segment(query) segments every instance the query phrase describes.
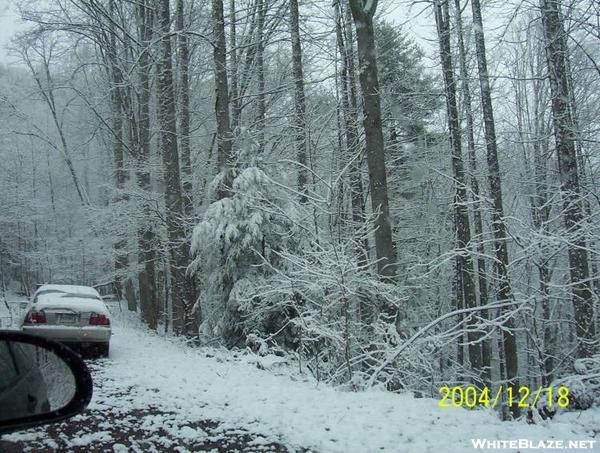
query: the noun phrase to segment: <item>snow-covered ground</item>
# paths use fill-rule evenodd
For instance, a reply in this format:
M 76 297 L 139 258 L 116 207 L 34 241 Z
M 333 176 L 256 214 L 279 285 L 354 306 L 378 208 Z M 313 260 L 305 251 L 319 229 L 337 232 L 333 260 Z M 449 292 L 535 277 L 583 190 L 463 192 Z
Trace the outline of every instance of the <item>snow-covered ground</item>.
M 600 410 L 559 414 L 553 420 L 531 425 L 521 422 L 502 422 L 490 411 L 438 407 L 437 400 L 389 393 L 377 390 L 362 393 L 342 392 L 315 382 L 299 373 L 277 372 L 277 365 L 257 356 L 203 348 L 186 347 L 178 340 L 165 338 L 149 331 L 133 320 L 116 312 L 115 316 L 110 358 L 91 362 L 97 387 L 88 412 L 75 418 L 63 430 L 51 431 L 45 428 L 9 435 L 4 440 L 21 441 L 21 445 L 35 445 L 56 448 L 58 439 L 63 448 L 84 451 L 98 445 L 112 446 L 114 451 L 187 451 L 174 447 L 194 445 L 220 445 L 219 436 L 251 434 L 240 449 L 247 451 L 261 451 L 285 447 L 290 451 L 355 452 L 391 451 L 396 452 L 475 452 L 471 439 L 505 440 L 528 439 L 535 442 L 542 440 L 597 440 L 594 450 L 600 450 Z M 130 436 L 115 437 L 115 429 L 144 434 L 145 440 L 153 440 L 151 448 Z M 91 423 L 90 414 L 101 414 L 105 419 Z

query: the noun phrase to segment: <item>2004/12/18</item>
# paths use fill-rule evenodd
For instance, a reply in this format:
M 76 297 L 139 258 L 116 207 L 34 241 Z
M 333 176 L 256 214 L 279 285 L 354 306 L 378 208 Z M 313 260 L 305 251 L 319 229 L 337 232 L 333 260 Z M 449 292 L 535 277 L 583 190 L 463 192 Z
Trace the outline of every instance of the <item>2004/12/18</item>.
M 528 386 L 520 386 L 516 395 L 514 389 L 511 387 L 500 386 L 497 391 L 493 393 L 493 400 L 490 396 L 491 393 L 488 387 L 480 389 L 474 386 L 468 386 L 464 388 L 459 386 L 442 386 L 439 390 L 441 398 L 438 404 L 441 407 L 462 407 L 473 408 L 476 406 L 482 406 L 495 408 L 501 401 L 502 392 L 505 392 L 507 397 L 507 403 L 510 408 L 516 405 L 521 408 L 535 407 L 540 398 L 540 395 L 545 391 L 547 395 L 544 397 L 551 408 L 555 405 L 553 387 L 538 387 L 534 393 Z M 570 403 L 568 387 L 562 386 L 557 388 L 556 397 L 557 395 L 556 405 L 562 408 L 566 408 Z M 533 396 L 533 402 L 529 402 L 531 396 Z

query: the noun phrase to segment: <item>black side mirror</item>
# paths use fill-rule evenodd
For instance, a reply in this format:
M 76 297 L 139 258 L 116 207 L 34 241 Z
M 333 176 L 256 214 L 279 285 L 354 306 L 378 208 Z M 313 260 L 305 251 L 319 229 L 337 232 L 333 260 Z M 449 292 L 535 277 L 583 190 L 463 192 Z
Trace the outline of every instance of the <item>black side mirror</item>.
M 12 331 L 0 331 L 0 435 L 66 419 L 83 411 L 89 404 L 93 391 L 92 378 L 86 365 L 76 353 L 62 344 L 40 337 Z

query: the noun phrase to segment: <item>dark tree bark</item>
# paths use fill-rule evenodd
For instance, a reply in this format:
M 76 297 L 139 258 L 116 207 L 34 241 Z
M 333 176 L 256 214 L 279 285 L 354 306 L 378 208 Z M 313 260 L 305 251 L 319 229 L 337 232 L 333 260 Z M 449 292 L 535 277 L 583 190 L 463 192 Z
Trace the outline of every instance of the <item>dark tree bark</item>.
M 161 43 L 160 71 L 158 75 L 159 103 L 159 118 L 161 133 L 161 152 L 165 174 L 165 197 L 167 233 L 169 248 L 169 266 L 171 277 L 171 296 L 173 311 L 173 329 L 176 334 L 194 336 L 198 335 L 195 315 L 192 311 L 194 301 L 191 297 L 191 284 L 186 274 L 189 257 L 189 245 L 186 239 L 183 223 L 183 196 L 181 187 L 177 131 L 176 126 L 175 95 L 172 66 L 172 53 L 170 33 L 170 13 L 169 0 L 160 0 L 158 5 L 160 28 L 162 34 Z
M 257 82 L 257 117 L 256 121 L 257 137 L 259 152 L 264 152 L 266 144 L 265 139 L 266 115 L 265 84 L 264 48 L 265 47 L 264 38 L 264 29 L 266 9 L 266 0 L 257 0 L 258 17 L 257 18 L 257 41 L 256 60 Z
M 356 135 L 356 153 L 360 154 L 356 167 L 353 171 L 356 171 L 356 178 L 352 189 L 357 191 L 355 197 L 355 202 L 361 202 L 360 209 L 362 223 L 365 221 L 366 204 L 362 173 L 365 151 L 359 140 L 360 135 L 358 131 L 359 120 L 358 115 L 359 110 L 357 93 L 358 89 L 357 84 L 358 78 L 356 73 L 355 56 L 353 25 L 353 17 L 348 5 L 345 11 L 345 29 L 347 61 L 349 105 L 352 122 Z M 366 234 L 362 243 L 365 255 L 365 260 L 369 260 L 369 241 Z
M 580 185 L 580 191 L 584 194 L 581 200 L 584 212 L 587 217 L 588 221 L 592 219 L 592 214 L 590 201 L 586 195 L 594 190 L 589 185 L 595 186 L 592 180 L 587 176 L 584 151 L 580 134 L 578 107 L 575 97 L 573 78 L 570 61 L 568 55 L 568 49 L 567 47 L 565 62 L 570 104 L 574 130 L 575 145 Z M 598 249 L 592 228 L 587 228 L 585 239 L 587 244 L 589 264 L 590 268 L 591 282 L 590 286 L 596 295 L 596 297 L 600 297 L 600 276 L 598 270 L 597 259 L 593 259 Z M 596 309 L 596 315 L 598 315 L 598 309 Z
M 567 42 L 558 0 L 540 0 L 540 7 L 544 32 L 549 79 L 552 98 L 551 103 L 552 107 L 554 131 L 563 202 L 563 217 L 569 237 L 568 254 L 573 307 L 576 327 L 577 347 L 577 357 L 589 357 L 596 351 L 595 340 L 594 310 L 584 226 L 586 221 L 580 191 L 577 156 L 575 144 L 576 134 L 568 82 Z
M 229 112 L 229 99 L 226 54 L 225 32 L 223 6 L 222 0 L 212 0 L 213 34 L 213 56 L 215 68 L 215 82 L 216 96 L 215 109 L 217 124 L 217 144 L 218 154 L 217 158 L 219 171 L 223 179 L 217 190 L 217 198 L 221 199 L 230 195 L 232 176 L 232 136 Z
M 113 22 L 115 17 L 114 8 L 114 1 L 110 0 L 108 4 L 110 18 L 109 31 L 106 56 L 110 87 L 111 111 L 111 122 L 113 137 L 113 154 L 115 169 L 115 185 L 117 193 L 113 200 L 117 203 L 124 200 L 123 194 L 128 177 L 124 167 L 123 132 L 123 101 L 121 93 L 123 83 L 118 62 L 116 35 Z M 117 241 L 113 246 L 115 254 L 115 284 L 119 299 L 124 297 L 123 284 L 124 276 L 127 272 L 129 265 L 126 247 L 128 242 L 122 238 Z M 127 301 L 129 310 L 135 310 L 135 305 L 131 306 L 131 302 Z
M 501 301 L 509 301 L 513 299 L 513 295 L 508 273 L 509 262 L 503 204 L 502 187 L 497 151 L 497 145 L 489 76 L 488 74 L 485 41 L 480 4 L 479 0 L 471 0 L 472 8 L 477 62 L 479 77 L 487 156 L 488 175 L 491 195 L 493 203 L 492 214 L 492 226 L 494 238 L 494 253 L 496 258 L 497 290 L 498 296 Z M 514 331 L 514 318 L 508 317 L 503 330 L 503 344 L 507 383 L 513 390 L 514 394 L 518 394 L 518 370 L 517 347 Z M 517 415 L 520 409 L 515 404 L 512 408 L 513 415 Z
M 139 38 L 142 46 L 139 58 L 138 73 L 140 84 L 139 113 L 137 160 L 137 177 L 140 188 L 145 192 L 151 191 L 151 176 L 148 168 L 150 155 L 150 91 L 149 74 L 152 66 L 149 47 L 152 37 L 154 11 L 148 5 L 148 0 L 138 1 L 137 16 Z M 158 321 L 158 305 L 156 285 L 156 258 L 155 247 L 157 247 L 154 229 L 150 221 L 151 215 L 150 208 L 146 202 L 143 207 L 143 219 L 137 230 L 138 244 L 138 259 L 140 266 L 138 273 L 138 280 L 140 296 L 140 306 L 142 318 L 150 328 L 156 330 Z
M 232 196 L 231 183 L 233 179 L 232 142 L 233 138 L 231 129 L 229 111 L 229 93 L 227 73 L 225 29 L 224 21 L 223 4 L 222 0 L 212 0 L 213 38 L 213 55 L 215 70 L 215 90 L 216 94 L 215 111 L 217 126 L 217 142 L 218 156 L 217 156 L 219 172 L 222 179 L 217 190 L 217 200 Z M 234 283 L 231 275 L 225 270 L 221 282 L 222 298 L 223 307 L 227 307 L 230 293 Z M 234 326 L 234 331 L 225 331 L 224 335 L 228 344 L 232 345 L 239 340 L 239 335 Z M 221 265 L 225 268 L 226 255 L 221 253 Z
M 340 70 L 342 106 L 346 144 L 346 150 L 344 162 L 351 160 L 349 172 L 352 214 L 352 221 L 356 230 L 360 232 L 364 219 L 363 187 L 360 169 L 361 155 L 359 140 L 358 123 L 356 102 L 356 90 L 354 82 L 355 73 L 354 68 L 354 56 L 352 52 L 352 35 L 348 40 L 344 38 L 345 34 L 342 25 L 342 16 L 341 7 L 339 2 L 334 5 L 336 22 L 336 36 L 342 60 L 342 66 Z M 367 263 L 366 248 L 366 243 L 358 246 L 359 265 L 363 266 Z M 347 32 L 351 33 L 351 24 L 348 24 L 350 30 Z
M 193 198 L 191 153 L 190 138 L 190 98 L 189 75 L 190 57 L 189 38 L 185 31 L 184 8 L 184 0 L 177 0 L 176 18 L 176 28 L 179 33 L 178 38 L 179 68 L 180 73 L 179 86 L 179 111 L 180 121 L 179 140 L 181 160 L 182 186 L 184 197 L 184 210 L 187 220 L 192 220 L 193 214 Z
M 238 87 L 239 83 L 238 66 L 237 32 L 236 11 L 236 0 L 230 0 L 230 63 L 230 93 L 232 109 L 232 119 L 231 121 L 234 129 L 236 128 L 239 121 L 239 117 L 241 113 L 241 107 Z M 238 133 L 235 130 L 234 133 Z
M 299 13 L 297 0 L 290 0 L 290 25 L 292 48 L 292 72 L 294 80 L 295 112 L 295 130 L 297 159 L 299 164 L 298 175 L 298 190 L 300 194 L 300 203 L 306 203 L 307 199 L 308 170 L 307 169 L 307 138 L 305 111 L 306 107 L 302 58 L 302 54 L 299 25 Z
M 437 0 L 434 4 L 444 82 L 452 158 L 452 165 L 455 188 L 454 209 L 454 216 L 457 246 L 456 265 L 457 279 L 461 290 L 456 292 L 462 300 L 457 300 L 457 309 L 464 308 L 473 308 L 477 306 L 477 301 L 473 276 L 473 263 L 469 251 L 471 237 L 467 203 L 466 179 L 464 170 L 459 119 L 456 95 L 456 88 L 450 42 L 450 28 L 448 8 L 447 2 L 442 6 L 441 1 Z M 479 382 L 482 369 L 482 360 L 480 343 L 478 341 L 481 336 L 471 330 L 476 322 L 474 318 L 470 317 L 466 324 L 471 328 L 467 334 L 469 357 L 471 369 L 476 375 L 476 382 Z
M 350 0 L 350 6 L 356 27 L 358 48 L 359 75 L 363 96 L 363 122 L 366 139 L 366 150 L 370 184 L 372 209 L 376 216 L 375 221 L 375 243 L 378 272 L 380 276 L 386 279 L 392 279 L 396 274 L 396 249 L 393 241 L 389 210 L 387 180 L 384 151 L 384 140 L 383 136 L 376 57 L 376 49 L 374 35 L 373 17 L 377 6 L 377 0 L 373 0 L 366 3 L 362 0 Z
M 462 18 L 459 0 L 455 0 L 455 10 L 457 25 L 457 36 L 461 85 L 466 124 L 466 131 L 471 191 L 473 195 L 473 223 L 475 234 L 477 256 L 477 269 L 479 296 L 479 304 L 484 307 L 489 301 L 488 290 L 486 256 L 483 233 L 482 208 L 482 202 L 480 196 L 479 182 L 477 178 L 477 164 L 474 133 L 474 120 L 472 108 L 472 99 L 469 80 L 466 51 L 464 43 Z M 489 384 L 491 379 L 491 341 L 488 339 L 481 342 L 482 369 L 484 384 Z M 481 317 L 488 318 L 488 312 L 482 310 Z

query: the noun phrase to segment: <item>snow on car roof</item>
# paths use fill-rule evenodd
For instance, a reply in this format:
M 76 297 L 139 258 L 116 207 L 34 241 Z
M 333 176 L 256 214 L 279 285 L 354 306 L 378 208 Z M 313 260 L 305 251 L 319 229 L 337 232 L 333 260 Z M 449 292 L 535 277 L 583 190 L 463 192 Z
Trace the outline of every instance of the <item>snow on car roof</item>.
M 45 294 L 42 299 L 35 304 L 35 310 L 42 310 L 63 308 L 81 312 L 94 312 L 107 315 L 110 313 L 102 300 L 85 297 L 77 297 L 70 294 L 55 293 Z
M 58 292 L 74 294 L 85 295 L 89 295 L 93 296 L 100 297 L 99 293 L 93 288 L 88 286 L 76 285 L 49 284 L 44 284 L 37 289 L 35 293 L 36 295 L 44 292 Z

